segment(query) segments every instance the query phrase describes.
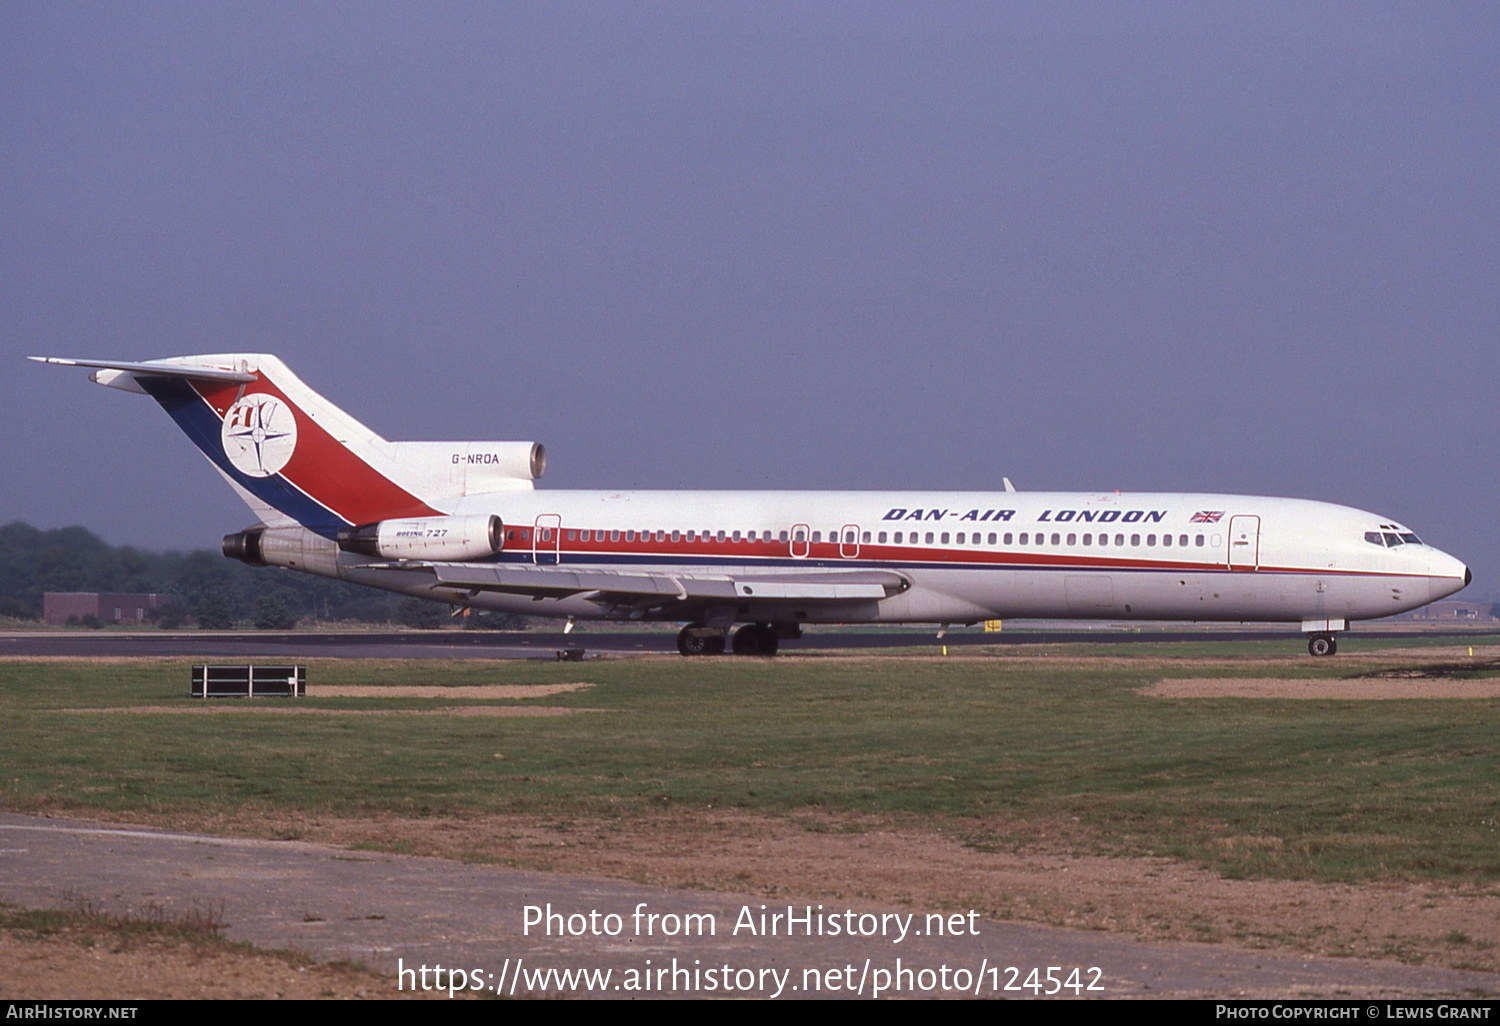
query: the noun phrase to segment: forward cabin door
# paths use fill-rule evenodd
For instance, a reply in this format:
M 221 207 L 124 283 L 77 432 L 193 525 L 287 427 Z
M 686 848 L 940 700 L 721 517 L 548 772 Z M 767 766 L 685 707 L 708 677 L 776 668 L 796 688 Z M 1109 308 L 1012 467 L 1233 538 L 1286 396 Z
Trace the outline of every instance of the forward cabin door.
M 1259 568 L 1259 545 L 1260 517 L 1251 515 L 1238 515 L 1231 517 L 1228 534 L 1228 568 L 1232 571 L 1253 571 Z

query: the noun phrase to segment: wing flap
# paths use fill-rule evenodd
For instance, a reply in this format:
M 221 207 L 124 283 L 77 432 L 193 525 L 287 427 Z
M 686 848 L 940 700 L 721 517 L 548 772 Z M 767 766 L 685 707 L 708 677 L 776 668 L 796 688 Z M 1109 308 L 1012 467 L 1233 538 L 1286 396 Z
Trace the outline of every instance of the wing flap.
M 487 564 L 411 561 L 366 565 L 372 569 L 432 572 L 439 587 L 558 598 L 576 595 L 628 597 L 634 599 L 658 597 L 665 601 L 718 601 L 744 603 L 760 601 L 839 602 L 855 600 L 878 600 L 905 590 L 910 583 L 898 573 L 883 571 L 840 571 L 769 574 L 765 572 L 731 575 L 677 574 L 661 571 L 635 572 L 557 567 L 522 567 Z

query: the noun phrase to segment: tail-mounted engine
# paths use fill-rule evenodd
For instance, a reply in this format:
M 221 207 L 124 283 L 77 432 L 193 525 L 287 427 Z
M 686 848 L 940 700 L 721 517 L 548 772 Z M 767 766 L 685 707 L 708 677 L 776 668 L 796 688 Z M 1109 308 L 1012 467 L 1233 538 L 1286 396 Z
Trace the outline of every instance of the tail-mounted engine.
M 223 537 L 222 548 L 224 556 L 238 560 L 252 566 L 269 566 L 262 553 L 262 540 L 266 527 L 258 526 Z
M 338 547 L 344 551 L 388 559 L 445 560 L 459 561 L 485 558 L 499 552 L 503 545 L 503 523 L 498 515 L 475 515 L 395 519 L 341 529 L 337 537 Z

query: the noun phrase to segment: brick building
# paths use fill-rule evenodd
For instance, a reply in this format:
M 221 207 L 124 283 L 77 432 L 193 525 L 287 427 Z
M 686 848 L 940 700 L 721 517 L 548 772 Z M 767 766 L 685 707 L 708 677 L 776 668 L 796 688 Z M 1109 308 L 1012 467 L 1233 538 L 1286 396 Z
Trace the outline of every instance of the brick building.
M 171 603 L 172 596 L 150 593 L 102 593 L 92 592 L 58 593 L 46 592 L 43 597 L 43 621 L 52 624 L 66 624 L 70 618 L 82 618 L 87 615 L 95 616 L 104 624 L 143 624 L 149 622 L 151 613 Z

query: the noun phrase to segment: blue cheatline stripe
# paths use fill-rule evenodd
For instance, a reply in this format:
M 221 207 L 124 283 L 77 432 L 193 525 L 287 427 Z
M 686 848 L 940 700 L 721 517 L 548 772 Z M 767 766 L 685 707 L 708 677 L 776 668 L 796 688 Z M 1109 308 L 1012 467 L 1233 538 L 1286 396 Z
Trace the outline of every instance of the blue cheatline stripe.
M 137 381 L 165 410 L 214 465 L 244 489 L 268 505 L 290 516 L 309 530 L 330 539 L 349 523 L 278 475 L 262 478 L 251 477 L 242 473 L 229 461 L 222 447 L 222 422 L 217 414 L 189 383 L 181 379 L 138 377 Z

